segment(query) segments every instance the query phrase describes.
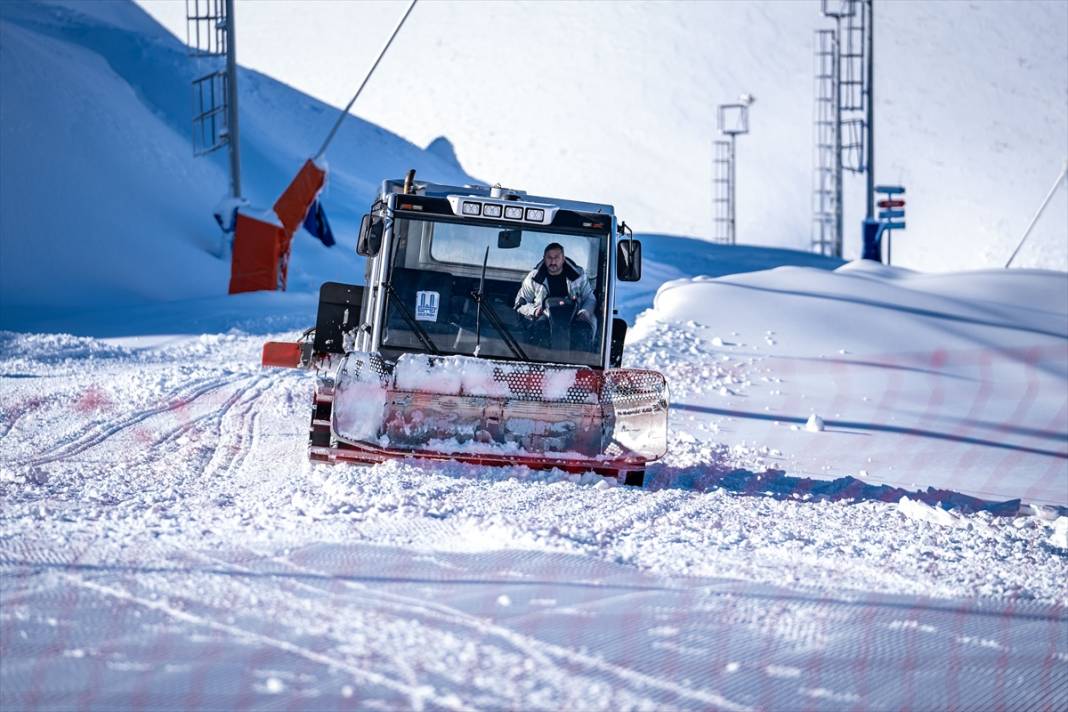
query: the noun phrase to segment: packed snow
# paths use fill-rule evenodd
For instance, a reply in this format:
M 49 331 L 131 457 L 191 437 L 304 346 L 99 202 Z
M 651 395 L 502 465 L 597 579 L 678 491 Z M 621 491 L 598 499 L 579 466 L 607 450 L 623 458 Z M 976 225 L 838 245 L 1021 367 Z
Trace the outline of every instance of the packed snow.
M 370 467 L 313 464 L 306 458 L 313 375 L 258 365 L 264 340 L 292 340 L 314 322 L 317 286 L 326 279 L 357 281 L 362 265 L 352 254 L 353 228 L 376 183 L 413 165 L 436 181 L 468 181 L 445 140 L 423 150 L 372 124 L 352 118 L 337 140 L 324 199 L 340 243 L 329 250 L 303 233 L 295 238 L 290 292 L 224 296 L 229 263 L 211 214 L 226 186 L 222 157 L 193 160 L 186 136 L 188 83 L 196 73 L 179 43 L 132 3 L 0 3 L 0 170 L 0 709 L 718 709 L 1063 708 L 1068 693 L 1068 273 L 1041 269 L 921 272 L 764 247 L 725 247 L 676 236 L 644 235 L 645 280 L 620 287 L 619 311 L 631 324 L 624 365 L 664 372 L 672 392 L 668 452 L 637 489 L 593 473 L 396 460 Z M 248 191 L 254 205 L 268 205 L 330 126 L 329 108 L 265 76 L 241 72 Z M 1017 12 L 998 32 L 1010 33 L 1061 8 L 1044 4 Z M 452 379 L 460 388 L 490 389 L 484 369 L 463 367 Z M 435 384 L 441 375 L 414 360 L 406 367 L 417 385 Z M 767 16 L 776 29 L 775 6 L 746 4 L 736 17 Z M 961 217 L 954 206 L 931 220 L 942 227 Z M 769 222 L 798 211 L 767 204 Z M 783 186 L 807 186 L 807 177 L 782 175 Z M 927 7 L 932 34 L 945 10 Z M 558 388 L 574 383 L 574 371 L 562 369 Z M 1064 50 L 1038 42 L 1041 57 Z M 645 6 L 611 12 L 641 17 Z

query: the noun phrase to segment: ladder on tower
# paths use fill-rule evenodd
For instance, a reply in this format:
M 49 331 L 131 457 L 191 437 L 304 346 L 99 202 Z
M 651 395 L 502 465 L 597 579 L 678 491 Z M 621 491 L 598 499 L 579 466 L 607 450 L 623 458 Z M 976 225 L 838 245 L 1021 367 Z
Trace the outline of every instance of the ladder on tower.
M 865 172 L 864 149 L 866 98 L 865 46 L 866 42 L 865 12 L 860 0 L 842 0 L 843 8 L 839 23 L 841 29 L 839 82 L 841 109 L 842 137 L 842 169 L 857 173 Z
M 840 254 L 839 238 L 837 232 L 838 210 L 840 198 L 837 147 L 837 128 L 838 114 L 836 102 L 838 95 L 837 87 L 838 83 L 836 55 L 838 51 L 837 34 L 835 30 L 817 30 L 815 34 L 814 73 L 815 77 L 814 94 L 814 144 L 813 219 L 811 241 L 812 252 L 830 256 Z
M 202 156 L 213 152 L 227 145 L 229 138 L 228 118 L 230 94 L 229 81 L 224 67 L 216 69 L 192 81 L 193 100 L 192 133 L 194 156 Z M 228 50 L 226 29 L 227 17 L 225 0 L 186 0 L 188 55 L 198 58 L 213 58 L 225 56 Z
M 713 145 L 713 193 L 712 197 L 713 207 L 713 226 L 712 241 L 721 244 L 734 244 L 733 224 L 731 212 L 732 162 L 732 142 L 723 140 L 716 140 Z

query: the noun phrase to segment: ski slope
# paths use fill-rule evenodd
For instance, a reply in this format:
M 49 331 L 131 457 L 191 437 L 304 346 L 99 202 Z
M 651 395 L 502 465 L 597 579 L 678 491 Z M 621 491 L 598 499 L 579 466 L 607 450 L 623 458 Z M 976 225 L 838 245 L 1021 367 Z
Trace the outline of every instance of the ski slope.
M 957 708 L 1061 709 L 1068 699 L 1068 273 L 1038 269 L 924 273 L 765 247 L 720 247 L 682 236 L 644 234 L 645 280 L 620 290 L 620 311 L 632 324 L 624 363 L 664 371 L 672 392 L 670 450 L 638 489 L 590 474 L 400 461 L 369 467 L 311 465 L 305 453 L 312 376 L 258 366 L 263 341 L 294 338 L 313 322 L 318 282 L 361 274 L 350 236 L 377 180 L 415 165 L 428 179 L 466 181 L 445 140 L 425 151 L 372 124 L 353 119 L 341 133 L 324 202 L 340 240 L 333 250 L 297 235 L 290 293 L 224 294 L 228 265 L 209 212 L 227 188 L 221 162 L 192 158 L 185 135 L 190 66 L 179 43 L 131 3 L 0 3 L 0 666 L 0 709 L 822 709 Z M 255 204 L 268 205 L 331 123 L 328 108 L 267 76 L 242 73 L 248 190 Z
M 237 329 L 143 345 L 148 340 L 7 333 L 0 344 L 1 421 L 0 624 L 5 652 L 0 672 L 4 708 L 191 709 L 291 707 L 532 708 L 834 709 L 961 706 L 1058 707 L 1068 684 L 1064 580 L 1068 577 L 1064 319 L 1032 315 L 1031 328 L 1008 329 L 954 312 L 962 293 L 992 279 L 982 273 L 928 286 L 890 318 L 866 312 L 856 283 L 879 278 L 851 264 L 832 272 L 792 266 L 730 278 L 684 280 L 662 286 L 653 309 L 640 316 L 626 362 L 665 369 L 674 392 L 669 454 L 636 490 L 596 476 L 401 461 L 370 467 L 310 465 L 305 454 L 311 378 L 307 373 L 258 367 L 259 346 L 271 335 Z M 837 293 L 836 305 L 856 323 L 887 330 L 878 354 L 860 349 L 863 332 L 851 335 L 832 367 L 814 366 L 804 338 L 826 328 L 810 294 L 785 295 L 760 320 L 791 314 L 774 328 L 732 332 L 757 310 L 737 284 L 790 284 L 781 271 Z M 1054 300 L 1065 287 L 1062 274 L 1011 272 L 1017 284 Z M 828 414 L 824 431 L 797 430 L 813 406 Z M 1020 308 L 1007 299 L 984 307 L 1018 317 Z M 951 319 L 954 341 L 925 325 Z M 872 386 L 851 391 L 839 385 L 862 374 Z M 851 466 L 869 452 L 867 472 Z M 861 423 L 855 411 L 876 410 Z

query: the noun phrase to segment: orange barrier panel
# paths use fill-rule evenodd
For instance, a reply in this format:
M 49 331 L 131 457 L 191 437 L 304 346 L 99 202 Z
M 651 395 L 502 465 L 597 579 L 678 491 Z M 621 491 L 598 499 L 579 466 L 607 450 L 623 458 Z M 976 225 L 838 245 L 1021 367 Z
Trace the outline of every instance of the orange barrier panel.
M 288 251 L 288 241 L 284 229 L 280 226 L 239 212 L 237 216 L 233 249 L 229 290 L 229 294 L 262 290 L 275 290 L 280 288 L 281 282 L 279 276 L 279 256 L 284 248 Z
M 273 207 L 281 225 L 266 221 L 238 212 L 236 224 L 229 289 L 230 294 L 260 290 L 285 290 L 287 278 L 291 239 L 306 216 L 309 208 L 324 184 L 326 172 L 308 159 Z
M 263 347 L 261 362 L 262 366 L 269 366 L 289 368 L 299 368 L 301 357 L 301 348 L 298 342 L 266 342 Z

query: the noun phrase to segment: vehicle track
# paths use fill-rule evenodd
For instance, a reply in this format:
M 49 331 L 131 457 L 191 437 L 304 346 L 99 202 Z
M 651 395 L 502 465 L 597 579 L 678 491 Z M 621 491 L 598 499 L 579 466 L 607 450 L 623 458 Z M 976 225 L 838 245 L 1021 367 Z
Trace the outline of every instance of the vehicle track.
M 167 400 L 161 404 L 138 410 L 106 423 L 92 423 L 87 428 L 69 435 L 55 447 L 42 456 L 28 458 L 12 462 L 16 466 L 37 466 L 53 462 L 69 459 L 103 443 L 117 434 L 160 414 L 170 412 L 185 406 L 246 376 L 237 375 L 229 377 L 211 377 L 174 389 L 164 396 Z

